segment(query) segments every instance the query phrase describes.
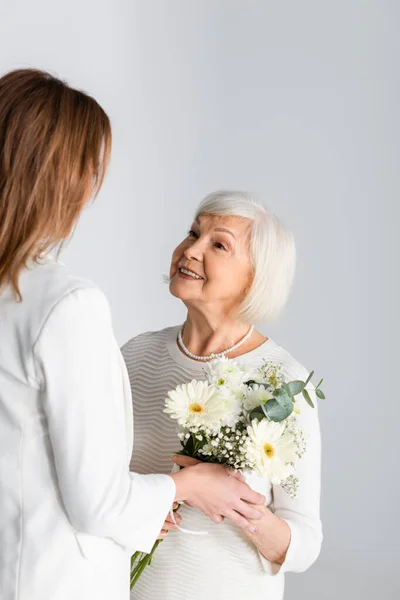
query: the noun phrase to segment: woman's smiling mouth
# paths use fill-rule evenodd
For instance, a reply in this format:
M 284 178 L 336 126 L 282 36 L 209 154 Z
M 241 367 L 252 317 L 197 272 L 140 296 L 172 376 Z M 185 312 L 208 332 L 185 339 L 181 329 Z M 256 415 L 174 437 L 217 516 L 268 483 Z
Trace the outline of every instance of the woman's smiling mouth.
M 203 280 L 203 277 L 202 277 L 193 271 L 190 270 L 183 267 L 179 267 L 178 272 L 180 277 L 184 279 L 197 280 Z

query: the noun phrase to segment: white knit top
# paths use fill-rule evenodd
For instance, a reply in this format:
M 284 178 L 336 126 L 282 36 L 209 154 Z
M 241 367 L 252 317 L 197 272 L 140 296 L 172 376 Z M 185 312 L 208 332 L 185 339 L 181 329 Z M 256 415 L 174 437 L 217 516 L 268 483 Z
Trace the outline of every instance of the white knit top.
M 136 600 L 272 600 L 280 600 L 283 596 L 285 571 L 305 571 L 319 555 L 322 537 L 319 513 L 320 479 L 320 441 L 318 413 L 304 402 L 300 402 L 302 427 L 308 437 L 308 448 L 296 469 L 300 482 L 297 498 L 293 499 L 279 486 L 271 486 L 269 481 L 253 475 L 247 480 L 252 487 L 266 496 L 268 505 L 281 518 L 286 520 L 291 530 L 291 541 L 285 562 L 280 568 L 268 562 L 257 550 L 242 531 L 228 521 L 217 526 L 196 509 L 183 506 L 179 510 L 183 518 L 182 528 L 197 531 L 208 531 L 208 535 L 193 535 L 172 531 L 158 548 L 151 565 L 145 570 L 131 595 Z M 170 473 L 172 468 L 171 455 L 180 450 L 176 422 L 163 412 L 166 394 L 177 385 L 194 379 L 204 379 L 204 365 L 185 356 L 177 347 L 178 326 L 159 331 L 144 333 L 132 339 L 123 347 L 122 352 L 127 365 L 132 389 L 134 416 L 134 444 L 131 470 L 141 473 Z M 235 359 L 255 368 L 265 359 L 282 364 L 282 373 L 286 380 L 305 379 L 309 373 L 287 352 L 270 339 L 258 348 Z

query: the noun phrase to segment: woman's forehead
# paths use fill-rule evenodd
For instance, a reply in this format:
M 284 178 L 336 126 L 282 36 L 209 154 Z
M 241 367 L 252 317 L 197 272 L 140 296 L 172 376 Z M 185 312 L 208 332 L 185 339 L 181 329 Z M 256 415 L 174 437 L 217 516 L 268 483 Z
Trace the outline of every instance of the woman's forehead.
M 213 230 L 214 229 L 225 230 L 232 233 L 236 236 L 247 234 L 251 222 L 249 219 L 233 215 L 217 215 L 201 214 L 194 220 L 201 228 Z

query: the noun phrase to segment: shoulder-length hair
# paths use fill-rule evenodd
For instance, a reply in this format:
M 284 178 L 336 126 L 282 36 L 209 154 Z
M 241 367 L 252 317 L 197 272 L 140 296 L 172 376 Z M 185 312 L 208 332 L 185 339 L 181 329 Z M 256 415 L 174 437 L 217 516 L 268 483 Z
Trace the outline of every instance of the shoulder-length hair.
M 270 213 L 248 193 L 237 191 L 219 191 L 210 194 L 202 201 L 196 212 L 196 219 L 201 215 L 236 216 L 250 220 L 250 255 L 253 278 L 251 286 L 244 300 L 239 308 L 238 317 L 248 323 L 272 322 L 277 319 L 286 304 L 291 288 L 294 276 L 296 261 L 296 250 L 293 236 L 274 215 Z
M 71 234 L 83 208 L 90 198 L 96 196 L 102 184 L 111 152 L 111 126 L 108 116 L 93 98 L 80 91 L 74 89 L 48 73 L 31 69 L 13 70 L 0 79 L 0 290 L 7 285 L 11 285 L 17 298 L 21 300 L 18 282 L 20 273 L 30 259 L 37 261 L 42 254 L 57 246 L 61 248 L 63 243 Z

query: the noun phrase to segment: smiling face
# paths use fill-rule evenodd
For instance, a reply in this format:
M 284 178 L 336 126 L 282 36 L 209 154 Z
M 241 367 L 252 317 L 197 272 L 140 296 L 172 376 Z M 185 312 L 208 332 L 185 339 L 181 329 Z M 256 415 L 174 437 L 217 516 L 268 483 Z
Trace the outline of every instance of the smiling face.
M 188 235 L 175 250 L 172 257 L 170 272 L 170 290 L 173 295 L 181 299 L 188 307 L 192 306 L 198 308 L 202 306 L 209 311 L 228 316 L 232 314 L 241 304 L 252 282 L 252 272 L 249 248 L 249 220 L 234 216 L 202 215 L 193 223 Z

